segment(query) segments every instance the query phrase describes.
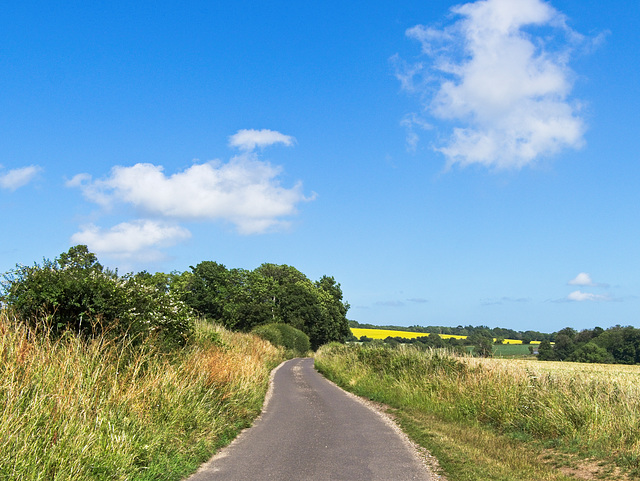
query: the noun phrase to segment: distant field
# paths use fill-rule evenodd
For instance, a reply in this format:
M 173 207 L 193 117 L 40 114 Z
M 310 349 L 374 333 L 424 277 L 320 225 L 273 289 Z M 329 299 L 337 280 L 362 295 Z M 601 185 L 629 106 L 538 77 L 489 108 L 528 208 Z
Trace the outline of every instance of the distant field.
M 508 344 L 507 343 L 500 345 L 494 345 L 494 351 L 493 355 L 497 357 L 506 357 L 504 358 L 515 357 L 530 356 L 529 346 L 521 343 L 517 344 L 513 343 Z
M 640 398 L 640 365 L 606 364 L 551 361 L 545 361 L 513 359 L 503 359 L 471 358 L 464 361 L 472 365 L 481 364 L 493 369 L 499 367 L 503 369 L 509 368 L 514 369 L 519 369 L 528 373 L 542 376 L 548 374 L 557 378 L 579 380 L 586 383 L 594 381 L 605 382 L 611 384 L 617 384 L 619 388 L 623 388 L 626 392 L 633 393 L 631 397 L 635 399 Z M 636 401 L 635 406 L 640 406 Z
M 543 362 L 531 359 L 484 358 L 452 355 L 437 350 L 389 349 L 374 345 L 347 345 L 325 345 L 316 353 L 315 360 L 317 369 L 342 387 L 364 397 L 392 406 L 404 430 L 437 458 L 447 478 L 453 481 L 479 479 L 568 481 L 572 479 L 603 479 L 625 481 L 640 478 L 640 365 L 589 364 L 570 362 Z M 499 345 L 496 350 L 504 349 L 529 348 L 525 345 Z
M 393 330 L 377 329 L 355 328 L 351 328 L 352 334 L 358 338 L 365 336 L 374 339 L 384 339 L 388 337 L 400 337 L 408 339 L 413 339 L 419 337 L 424 337 L 429 335 L 429 333 L 422 333 L 412 332 Z M 444 339 L 452 338 L 461 339 L 465 339 L 467 336 L 451 335 L 445 335 L 443 334 L 439 336 Z
M 400 337 L 410 339 L 428 336 L 430 333 L 422 333 L 403 331 L 379 329 L 355 328 L 350 328 L 353 335 L 359 339 L 360 337 L 365 336 L 374 339 L 384 339 L 388 337 Z M 440 334 L 440 337 L 444 339 L 454 338 L 459 339 L 466 339 L 467 336 L 456 335 Z M 505 339 L 505 344 L 522 344 L 522 340 Z M 531 344 L 539 344 L 539 342 L 535 341 Z

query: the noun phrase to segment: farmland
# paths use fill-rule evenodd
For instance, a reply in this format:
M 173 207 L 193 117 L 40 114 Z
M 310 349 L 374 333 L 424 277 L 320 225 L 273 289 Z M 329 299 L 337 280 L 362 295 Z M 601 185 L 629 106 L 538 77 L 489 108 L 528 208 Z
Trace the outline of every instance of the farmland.
M 408 339 L 414 339 L 420 337 L 425 337 L 429 335 L 428 333 L 421 333 L 405 331 L 401 331 L 381 329 L 351 328 L 350 328 L 353 335 L 358 338 L 365 336 L 374 339 L 384 339 L 388 337 L 402 337 Z M 439 336 L 444 339 L 454 338 L 457 339 L 465 339 L 467 336 L 451 335 L 443 335 L 445 334 Z
M 628 366 L 459 357 L 433 350 L 423 352 L 410 348 L 399 350 L 373 346 L 332 346 L 322 347 L 315 357 L 318 369 L 345 389 L 391 406 L 400 423 L 409 434 L 438 458 L 450 481 L 469 479 L 565 479 L 567 473 L 581 473 L 582 479 L 639 479 L 640 473 L 640 366 Z M 474 460 L 465 464 L 461 459 Z
M 350 328 L 353 335 L 358 339 L 364 336 L 373 339 L 385 339 L 388 337 L 399 337 L 409 339 L 414 339 L 420 337 L 425 337 L 429 335 L 429 333 L 422 333 L 405 331 L 381 329 L 357 328 Z M 466 339 L 468 336 L 444 334 L 438 334 L 443 339 L 448 339 L 452 338 L 459 339 Z M 522 340 L 510 339 L 505 339 L 504 344 L 522 344 Z M 534 340 L 531 344 L 538 344 L 540 343 Z

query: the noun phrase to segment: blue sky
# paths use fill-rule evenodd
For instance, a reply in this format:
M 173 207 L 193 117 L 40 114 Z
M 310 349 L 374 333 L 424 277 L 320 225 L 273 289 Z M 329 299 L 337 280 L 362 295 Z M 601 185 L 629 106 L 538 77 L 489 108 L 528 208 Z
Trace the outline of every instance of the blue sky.
M 337 278 L 351 307 L 348 317 L 365 323 L 407 325 L 484 325 L 551 332 L 569 326 L 579 329 L 619 324 L 640 326 L 640 134 L 637 121 L 640 110 L 640 8 L 636 2 L 489 0 L 466 3 L 399 1 L 391 2 L 198 2 L 13 2 L 0 17 L 0 271 L 58 256 L 74 244 L 86 243 L 105 265 L 120 271 L 183 271 L 205 259 L 251 270 L 265 262 L 293 265 L 314 280 L 326 274 Z

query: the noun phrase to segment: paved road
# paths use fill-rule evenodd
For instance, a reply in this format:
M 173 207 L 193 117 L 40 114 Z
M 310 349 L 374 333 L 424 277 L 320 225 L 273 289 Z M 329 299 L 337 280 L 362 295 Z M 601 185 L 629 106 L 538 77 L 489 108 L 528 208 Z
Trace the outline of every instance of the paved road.
M 356 400 L 318 374 L 313 367 L 313 358 L 291 360 L 281 365 L 274 375 L 272 393 L 261 416 L 251 428 L 245 431 L 231 444 L 200 469 L 189 481 L 257 481 L 264 480 L 287 481 L 386 481 L 433 480 L 412 449 L 380 415 Z

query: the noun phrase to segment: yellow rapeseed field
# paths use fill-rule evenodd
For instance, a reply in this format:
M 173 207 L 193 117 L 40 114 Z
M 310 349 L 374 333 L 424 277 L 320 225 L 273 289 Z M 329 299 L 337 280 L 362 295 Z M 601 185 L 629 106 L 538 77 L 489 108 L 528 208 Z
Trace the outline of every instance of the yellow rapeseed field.
M 403 331 L 379 329 L 355 328 L 351 328 L 351 332 L 359 339 L 362 335 L 374 339 L 384 339 L 388 337 L 400 337 L 410 339 L 427 336 L 430 334 L 426 333 L 422 333 Z M 458 335 L 440 334 L 441 339 L 457 338 L 455 339 L 466 339 L 467 336 Z M 522 344 L 522 340 L 505 339 L 505 344 Z M 535 345 L 535 342 L 531 343 Z

